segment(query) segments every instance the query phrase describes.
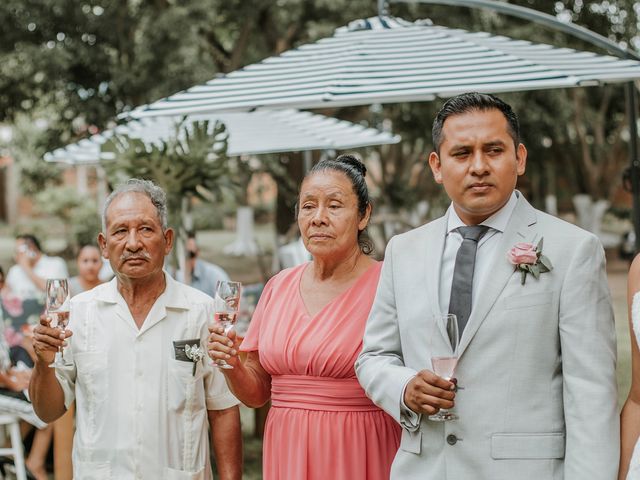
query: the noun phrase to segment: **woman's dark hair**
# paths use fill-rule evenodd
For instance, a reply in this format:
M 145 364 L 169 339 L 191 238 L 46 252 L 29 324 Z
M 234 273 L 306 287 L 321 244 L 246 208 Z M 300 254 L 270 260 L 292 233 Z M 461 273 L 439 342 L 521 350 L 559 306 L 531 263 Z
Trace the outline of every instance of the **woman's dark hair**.
M 76 258 L 78 257 L 85 248 L 93 248 L 99 251 L 100 253 L 100 249 L 98 245 L 93 243 L 82 243 L 79 247 L 77 251 Z
M 39 252 L 42 252 L 41 244 L 35 235 L 31 234 L 21 234 L 16 236 L 16 239 L 25 241 L 27 243 L 34 248 Z
M 358 212 L 361 218 L 366 214 L 367 206 L 371 204 L 367 185 L 365 179 L 367 169 L 363 163 L 356 156 L 349 154 L 343 154 L 334 159 L 323 160 L 316 164 L 311 169 L 305 176 L 303 180 L 316 173 L 327 171 L 334 171 L 343 173 L 351 183 L 358 202 Z M 368 255 L 373 252 L 373 245 L 366 232 L 366 228 L 358 232 L 358 243 L 362 252 Z M 298 212 L 298 203 L 296 203 L 296 219 Z

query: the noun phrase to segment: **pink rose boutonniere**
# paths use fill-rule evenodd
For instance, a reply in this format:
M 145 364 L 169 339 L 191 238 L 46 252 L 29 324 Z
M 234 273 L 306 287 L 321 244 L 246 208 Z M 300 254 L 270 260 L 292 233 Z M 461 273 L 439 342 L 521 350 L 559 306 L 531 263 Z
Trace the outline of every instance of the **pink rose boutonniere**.
M 542 237 L 536 247 L 531 243 L 518 243 L 513 246 L 506 255 L 511 264 L 515 265 L 515 268 L 521 272 L 521 285 L 525 284 L 527 274 L 530 273 L 538 280 L 540 274 L 551 271 L 553 267 L 549 259 L 542 254 L 543 239 Z

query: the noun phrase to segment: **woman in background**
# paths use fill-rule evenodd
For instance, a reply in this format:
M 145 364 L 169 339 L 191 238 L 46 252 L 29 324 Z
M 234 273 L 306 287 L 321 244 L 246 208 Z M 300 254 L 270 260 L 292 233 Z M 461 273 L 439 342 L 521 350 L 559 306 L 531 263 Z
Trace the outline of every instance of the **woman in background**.
M 365 181 L 366 167 L 353 156 L 343 155 L 336 159 L 319 162 L 302 181 L 297 206 L 297 220 L 304 244 L 313 257 L 312 261 L 280 272 L 268 282 L 262 294 L 241 347 L 233 330 L 226 338 L 219 326 L 211 327 L 209 354 L 213 360 L 225 359 L 234 369 L 222 369 L 230 388 L 237 398 L 249 406 L 258 407 L 272 400 L 264 434 L 263 473 L 265 480 L 289 479 L 312 480 L 388 480 L 391 465 L 399 444 L 400 429 L 394 420 L 372 403 L 366 396 L 355 376 L 354 363 L 361 348 L 365 325 L 376 291 L 381 265 L 367 255 L 372 249 L 362 237 L 370 218 L 371 206 Z M 237 355 L 240 349 L 248 353 L 243 363 Z
M 97 246 L 93 245 L 84 245 L 79 251 L 76 259 L 77 265 L 78 275 L 69 279 L 69 287 L 71 297 L 83 292 L 90 290 L 101 283 L 99 276 L 103 263 L 101 254 Z

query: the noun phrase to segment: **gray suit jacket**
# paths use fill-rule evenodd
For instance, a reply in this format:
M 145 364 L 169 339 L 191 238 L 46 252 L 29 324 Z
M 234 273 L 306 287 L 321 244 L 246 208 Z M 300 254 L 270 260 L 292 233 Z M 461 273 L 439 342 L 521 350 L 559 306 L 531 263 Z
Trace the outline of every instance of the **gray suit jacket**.
M 378 289 L 365 332 L 363 350 L 356 364 L 357 377 L 370 398 L 403 425 L 401 444 L 392 468 L 392 479 L 475 480 L 615 480 L 618 468 L 619 430 L 615 368 L 616 355 L 615 328 L 605 272 L 604 252 L 596 236 L 535 209 L 520 195 L 512 216 L 496 250 L 491 280 L 476 292 L 478 298 L 460 342 L 460 355 L 456 375 L 460 387 L 454 405 L 460 420 L 440 423 L 400 414 L 401 399 L 405 385 L 420 370 L 431 367 L 427 323 L 439 310 L 439 275 L 447 222 L 446 216 L 392 239 L 388 246 Z M 544 236 L 543 251 L 555 268 L 536 279 L 529 275 L 523 286 L 520 275 L 506 259 L 506 253 L 516 242 L 536 242 Z

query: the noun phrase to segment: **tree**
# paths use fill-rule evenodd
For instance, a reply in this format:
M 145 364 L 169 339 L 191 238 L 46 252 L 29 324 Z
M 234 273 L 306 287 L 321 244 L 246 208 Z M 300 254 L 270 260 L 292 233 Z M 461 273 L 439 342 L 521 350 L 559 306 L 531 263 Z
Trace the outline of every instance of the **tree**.
M 0 32 L 0 121 L 12 123 L 19 113 L 34 118 L 47 111 L 48 135 L 38 147 L 47 151 L 108 127 L 117 114 L 286 50 L 332 34 L 334 29 L 354 19 L 376 15 L 376 2 L 369 0 L 252 0 L 184 0 L 180 2 L 125 0 L 6 0 L 0 3 L 0 19 L 4 27 Z M 531 152 L 528 179 L 533 201 L 539 205 L 550 188 L 547 177 L 566 183 L 574 192 L 587 192 L 598 197 L 608 197 L 614 185 L 609 176 L 615 174 L 626 146 L 623 88 L 614 86 L 604 89 L 528 92 L 504 95 L 520 111 L 525 139 Z M 385 149 L 380 157 L 382 176 L 377 180 L 382 202 L 407 208 L 424 197 L 437 198 L 439 192 L 424 169 L 424 156 L 430 149 L 430 118 L 440 103 L 383 106 L 382 115 L 404 139 L 403 145 Z M 390 13 L 410 20 L 428 17 L 438 24 L 587 49 L 594 48 L 568 36 L 487 11 L 431 5 L 392 4 Z M 514 0 L 518 3 L 581 24 L 622 44 L 638 45 L 638 16 L 631 0 L 613 2 L 554 0 Z M 356 118 L 376 127 L 380 115 L 365 108 L 340 109 L 330 113 L 342 118 Z
M 221 199 L 224 191 L 232 187 L 233 182 L 229 174 L 229 160 L 226 154 L 227 146 L 227 134 L 225 126 L 218 121 L 212 127 L 207 120 L 186 125 L 182 124 L 177 126 L 175 138 L 162 141 L 158 144 L 145 144 L 142 140 L 125 135 L 115 136 L 103 145 L 103 152 L 114 154 L 115 160 L 103 163 L 111 183 L 116 184 L 133 177 L 152 180 L 166 192 L 169 214 L 169 221 L 178 233 L 178 248 L 174 251 L 176 264 L 181 265 L 184 259 L 182 249 L 188 230 L 192 227 L 189 214 L 191 199 L 195 197 L 212 202 Z

